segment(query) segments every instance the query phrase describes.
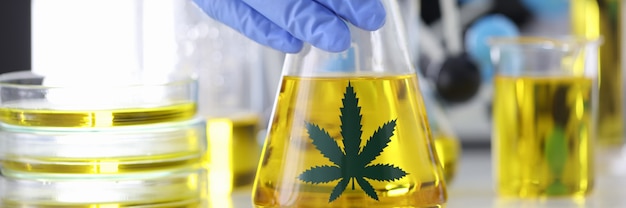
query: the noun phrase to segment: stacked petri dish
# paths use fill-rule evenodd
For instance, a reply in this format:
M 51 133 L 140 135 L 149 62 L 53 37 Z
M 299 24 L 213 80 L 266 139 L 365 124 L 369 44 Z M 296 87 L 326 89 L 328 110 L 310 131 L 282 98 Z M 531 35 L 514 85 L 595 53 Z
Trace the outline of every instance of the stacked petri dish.
M 0 207 L 204 207 L 207 183 L 207 172 L 202 165 L 207 150 L 205 121 L 196 117 L 197 85 L 195 79 L 190 79 L 166 83 L 116 86 L 46 86 L 46 78 L 29 72 L 14 72 L 0 76 L 0 160 L 2 177 L 0 183 Z

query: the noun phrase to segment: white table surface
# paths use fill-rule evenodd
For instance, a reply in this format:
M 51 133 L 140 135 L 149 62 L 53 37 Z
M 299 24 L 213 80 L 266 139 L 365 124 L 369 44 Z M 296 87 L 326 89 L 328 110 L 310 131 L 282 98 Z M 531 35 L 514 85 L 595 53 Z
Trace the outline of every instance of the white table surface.
M 591 194 L 583 200 L 576 201 L 572 199 L 566 198 L 538 200 L 522 200 L 504 199 L 496 196 L 493 188 L 490 151 L 486 150 L 466 150 L 463 152 L 456 178 L 448 187 L 448 201 L 447 208 L 530 208 L 626 208 L 626 150 L 615 148 L 598 150 L 596 157 L 596 182 L 595 187 Z M 219 207 L 244 208 L 251 208 L 250 188 L 242 188 L 234 192 L 228 205 L 223 204 Z

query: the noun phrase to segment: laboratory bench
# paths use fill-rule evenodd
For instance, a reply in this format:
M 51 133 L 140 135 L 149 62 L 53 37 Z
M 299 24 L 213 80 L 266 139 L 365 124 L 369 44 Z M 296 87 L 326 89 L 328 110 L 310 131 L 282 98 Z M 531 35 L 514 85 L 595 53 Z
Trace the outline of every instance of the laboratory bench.
M 496 196 L 492 179 L 491 152 L 487 149 L 482 148 L 480 149 L 464 149 L 456 177 L 452 183 L 448 185 L 448 201 L 447 208 L 552 208 L 626 208 L 626 148 L 598 149 L 596 157 L 596 173 L 594 189 L 585 199 L 557 198 L 530 200 L 510 199 L 506 199 Z M 235 191 L 232 196 L 232 208 L 251 208 L 250 188 L 242 188 Z

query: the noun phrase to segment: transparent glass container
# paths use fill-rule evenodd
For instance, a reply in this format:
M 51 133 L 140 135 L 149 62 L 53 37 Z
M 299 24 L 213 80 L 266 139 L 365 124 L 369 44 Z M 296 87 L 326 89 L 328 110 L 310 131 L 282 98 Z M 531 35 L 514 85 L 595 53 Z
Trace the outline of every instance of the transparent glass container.
M 461 144 L 459 139 L 451 127 L 446 114 L 442 108 L 442 103 L 437 98 L 435 92 L 429 82 L 420 82 L 420 87 L 428 117 L 428 120 L 433 138 L 437 155 L 443 169 L 443 171 L 447 184 L 451 184 L 457 173 L 457 168 L 462 152 Z M 420 75 L 418 71 L 418 76 Z
M 69 178 L 76 177 L 98 177 L 121 176 L 127 173 L 142 173 L 187 167 L 199 166 L 207 149 L 205 122 L 200 119 L 186 121 L 147 125 L 135 127 L 123 127 L 92 129 L 81 131 L 59 131 L 55 128 L 10 128 L 0 127 L 0 158 L 4 175 L 29 174 L 53 174 Z
M 206 197 L 207 177 L 205 169 L 180 169 L 172 172 L 155 172 L 139 176 L 135 175 L 119 178 L 94 178 L 90 179 L 77 177 L 69 179 L 63 179 L 47 176 L 39 176 L 35 178 L 27 177 L 0 177 L 0 207 L 39 207 L 52 208 L 71 207 L 82 208 L 105 207 L 130 208 L 202 208 L 207 207 Z
M 599 48 L 597 66 L 599 68 L 598 85 L 599 92 L 598 97 L 598 140 L 600 145 L 608 147 L 618 147 L 624 143 L 624 89 L 623 71 L 624 67 L 623 62 L 623 26 L 624 22 L 622 14 L 624 1 L 620 0 L 599 0 L 597 1 L 571 1 L 570 14 L 572 33 L 576 35 L 588 38 L 597 38 L 602 37 L 604 43 Z
M 30 19 L 32 51 L 31 60 L 32 71 L 43 76 L 54 78 L 57 85 L 130 85 L 140 83 L 161 83 L 191 76 L 196 73 L 196 63 L 203 58 L 196 50 L 198 42 L 209 31 L 199 27 L 193 16 L 197 8 L 192 0 L 162 0 L 156 1 L 132 0 L 32 0 L 31 5 Z
M 439 99 L 434 86 L 423 77 L 422 71 L 417 70 L 418 76 L 422 76 L 419 79 L 424 81 L 419 82 L 420 87 L 426 108 L 431 131 L 433 136 L 438 157 L 443 169 L 446 180 L 449 185 L 455 175 L 458 162 L 461 152 L 461 145 L 459 139 L 452 128 L 444 111 L 442 103 Z M 417 0 L 398 0 L 398 1 L 406 28 L 407 35 L 408 47 L 414 66 L 420 66 L 419 62 L 419 50 L 420 46 L 419 42 L 420 38 L 421 2 Z
M 434 150 L 434 143 L 429 127 L 416 73 L 412 66 L 406 46 L 404 27 L 396 0 L 382 0 L 387 12 L 386 24 L 377 31 L 364 31 L 350 26 L 352 41 L 350 48 L 340 53 L 331 53 L 306 45 L 300 53 L 287 55 L 283 69 L 282 80 L 253 189 L 253 204 L 258 207 L 444 207 L 447 198 L 445 182 L 441 167 Z
M 594 144 L 596 139 L 597 73 L 597 51 L 601 40 L 571 37 L 563 38 L 530 37 L 508 38 L 500 37 L 491 40 L 491 55 L 496 71 L 494 82 L 492 152 L 493 150 L 494 177 L 497 193 L 503 196 L 527 198 L 561 196 L 583 197 L 592 191 L 594 184 Z
M 87 84 L 73 85 L 47 85 L 48 78 L 27 71 L 9 73 L 0 75 L 0 122 L 11 125 L 18 126 L 72 128 L 94 128 L 138 125 L 189 120 L 196 115 L 197 91 L 196 80 L 191 77 L 164 83 L 150 84 L 117 85 L 113 83 L 106 85 L 91 85 Z M 94 77 L 89 77 L 85 80 L 94 79 Z

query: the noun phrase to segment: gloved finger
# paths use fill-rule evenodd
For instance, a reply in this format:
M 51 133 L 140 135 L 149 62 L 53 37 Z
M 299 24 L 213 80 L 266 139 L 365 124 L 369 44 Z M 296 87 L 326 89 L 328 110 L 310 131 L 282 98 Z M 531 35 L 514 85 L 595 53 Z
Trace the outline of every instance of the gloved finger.
M 257 42 L 287 53 L 295 53 L 300 51 L 303 46 L 303 42 L 293 36 L 288 32 L 268 19 L 240 0 L 194 0 L 195 3 L 209 16 L 225 24 Z
M 384 24 L 386 16 L 385 8 L 384 7 L 380 0 L 314 0 L 325 6 L 333 11 L 337 14 L 344 18 L 354 25 L 360 28 L 367 30 L 375 30 L 381 28 Z
M 350 32 L 346 24 L 343 20 L 330 10 L 317 2 L 310 0 L 274 0 L 270 1 L 264 0 L 242 0 L 263 15 L 278 25 L 291 33 L 294 37 L 310 43 L 314 46 L 327 51 L 338 52 L 345 50 L 350 46 Z

